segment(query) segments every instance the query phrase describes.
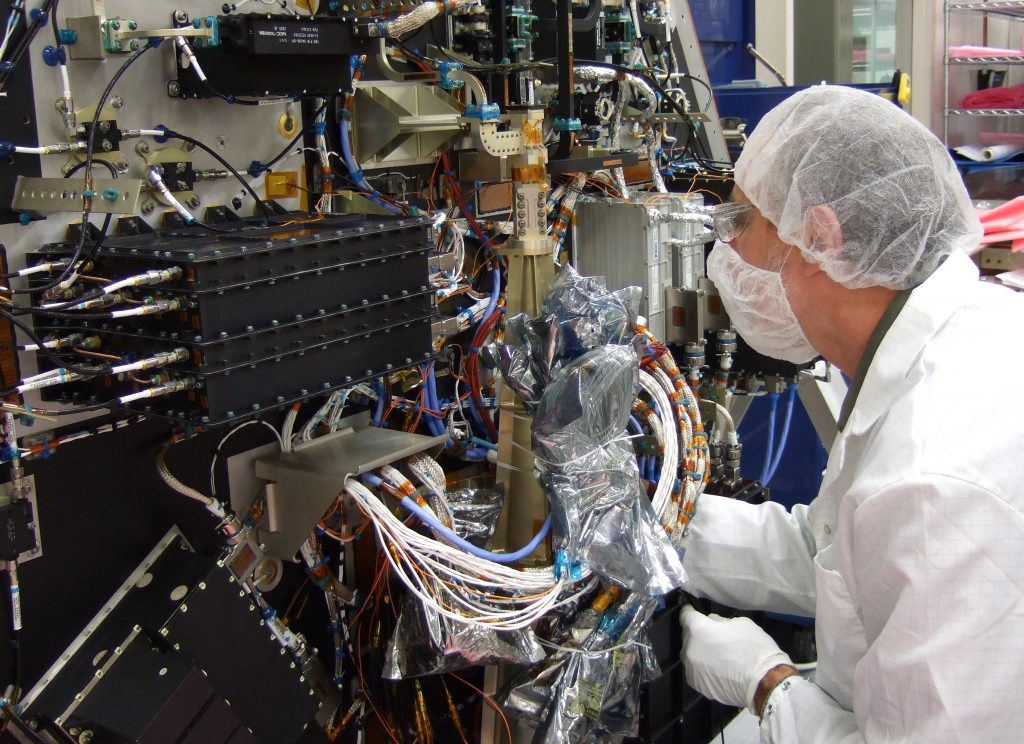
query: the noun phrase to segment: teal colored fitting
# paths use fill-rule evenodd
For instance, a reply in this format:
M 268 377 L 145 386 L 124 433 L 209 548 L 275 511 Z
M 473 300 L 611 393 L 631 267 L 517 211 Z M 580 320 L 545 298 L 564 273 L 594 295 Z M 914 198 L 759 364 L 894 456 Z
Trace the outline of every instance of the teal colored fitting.
M 119 192 L 112 187 L 108 187 L 103 191 L 102 196 L 103 199 L 109 202 L 116 202 L 119 197 Z
M 78 42 L 78 35 L 76 31 L 72 29 L 64 28 L 66 29 L 60 29 L 59 34 L 60 43 L 63 45 L 72 45 Z

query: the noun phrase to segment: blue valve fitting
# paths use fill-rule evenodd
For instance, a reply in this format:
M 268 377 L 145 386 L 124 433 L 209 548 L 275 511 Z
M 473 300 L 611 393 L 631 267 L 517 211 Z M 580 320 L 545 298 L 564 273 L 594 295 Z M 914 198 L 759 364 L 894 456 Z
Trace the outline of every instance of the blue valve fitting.
M 553 130 L 558 132 L 575 131 L 580 131 L 583 127 L 582 122 L 577 118 L 568 118 L 556 117 L 553 122 Z
M 42 51 L 42 58 L 45 64 L 52 67 L 62 64 L 66 64 L 67 59 L 65 50 L 61 47 L 55 47 L 51 45 L 46 45 Z

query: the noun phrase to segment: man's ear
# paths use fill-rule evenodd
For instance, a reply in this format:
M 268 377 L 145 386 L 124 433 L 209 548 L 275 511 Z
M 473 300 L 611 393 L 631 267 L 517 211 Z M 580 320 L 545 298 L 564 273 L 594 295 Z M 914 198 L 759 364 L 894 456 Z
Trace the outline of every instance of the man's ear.
M 843 243 L 841 227 L 838 218 L 832 209 L 823 205 L 815 205 L 808 210 L 805 217 L 805 242 L 811 249 L 811 254 L 820 254 L 822 259 L 827 259 L 835 255 L 841 248 Z
M 813 247 L 813 252 L 829 255 L 838 251 L 842 245 L 842 233 L 838 218 L 830 207 L 822 205 L 816 205 L 807 210 L 804 221 L 806 245 Z

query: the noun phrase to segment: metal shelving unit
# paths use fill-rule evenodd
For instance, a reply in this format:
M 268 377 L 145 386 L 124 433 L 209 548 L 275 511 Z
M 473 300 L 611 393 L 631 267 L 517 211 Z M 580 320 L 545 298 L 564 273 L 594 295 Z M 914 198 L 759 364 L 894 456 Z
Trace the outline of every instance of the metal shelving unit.
M 996 64 L 1015 65 L 1024 64 L 1024 56 L 1017 57 L 1005 56 L 994 56 L 990 57 L 952 57 L 947 59 L 947 64 L 964 65 L 972 65 L 979 64 L 983 65 Z
M 998 15 L 1024 21 L 1024 3 L 1019 0 L 1007 0 L 998 2 L 946 3 L 947 12 L 969 13 L 980 15 Z
M 1024 116 L 1024 109 L 948 109 L 947 112 L 949 116 L 958 115 L 962 115 L 978 117 L 1005 116 Z
M 1024 0 L 1002 0 L 991 2 L 946 2 L 944 8 L 944 96 L 943 119 L 943 140 L 948 146 L 950 117 L 1013 117 L 1024 116 L 1024 108 L 965 109 L 950 107 L 950 65 L 1024 65 L 1024 56 L 950 57 L 948 53 L 950 41 L 950 15 L 954 13 L 984 16 L 996 16 L 1024 23 Z

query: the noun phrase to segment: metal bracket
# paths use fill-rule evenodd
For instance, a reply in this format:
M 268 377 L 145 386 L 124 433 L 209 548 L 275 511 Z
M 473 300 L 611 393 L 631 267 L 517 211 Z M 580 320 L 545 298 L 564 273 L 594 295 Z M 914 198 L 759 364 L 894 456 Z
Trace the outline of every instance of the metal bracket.
M 448 434 L 432 437 L 371 427 L 359 431 L 350 428 L 316 439 L 295 451 L 257 459 L 255 465 L 257 476 L 276 482 L 267 488 L 267 511 L 269 530 L 260 529 L 258 541 L 268 554 L 292 561 L 303 542 L 341 491 L 347 476 L 356 475 L 445 443 Z
M 39 519 L 38 495 L 35 485 L 35 480 L 33 474 L 21 477 L 21 487 L 19 492 L 15 493 L 14 481 L 10 481 L 1 485 L 5 498 L 9 501 L 14 499 L 21 500 L 27 500 L 31 503 L 33 519 L 31 526 L 35 539 L 35 548 L 29 551 L 22 552 L 16 559 L 19 566 L 31 560 L 42 557 L 42 546 Z M 0 569 L 6 569 L 6 561 L 0 561 Z
M 82 211 L 83 190 L 76 180 L 60 178 L 43 178 L 19 176 L 11 209 L 22 211 L 29 211 L 47 214 Z M 138 209 L 140 197 L 144 182 L 140 179 L 113 179 L 95 178 L 93 184 L 94 195 L 91 212 L 101 214 L 134 214 Z M 103 195 L 109 190 L 113 198 L 109 200 Z
M 515 129 L 504 131 L 497 131 L 498 122 L 492 121 L 482 121 L 476 118 L 458 117 L 458 123 L 464 126 L 468 125 L 474 142 L 478 149 L 483 151 L 492 156 L 499 157 L 521 155 L 525 150 L 525 142 L 522 130 Z M 502 120 L 507 120 L 507 116 L 503 116 Z

